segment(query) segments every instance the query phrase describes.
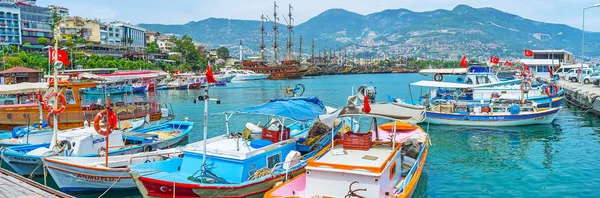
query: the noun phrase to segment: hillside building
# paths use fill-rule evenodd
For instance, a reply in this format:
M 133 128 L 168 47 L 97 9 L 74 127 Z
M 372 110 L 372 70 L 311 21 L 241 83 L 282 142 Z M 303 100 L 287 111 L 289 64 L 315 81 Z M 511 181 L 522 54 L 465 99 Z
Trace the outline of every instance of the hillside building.
M 20 11 L 17 5 L 8 3 L 0 3 L 0 45 L 4 46 L 9 45 L 21 45 L 20 17 Z

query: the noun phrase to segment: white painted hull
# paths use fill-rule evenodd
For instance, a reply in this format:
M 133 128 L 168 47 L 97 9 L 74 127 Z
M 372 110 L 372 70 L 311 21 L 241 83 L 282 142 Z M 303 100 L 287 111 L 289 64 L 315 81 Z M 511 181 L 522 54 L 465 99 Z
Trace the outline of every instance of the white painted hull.
M 246 75 L 242 74 L 238 74 L 231 80 L 234 81 L 244 81 L 259 80 L 268 79 L 266 78 L 270 75 L 268 74 L 250 74 Z
M 470 126 L 494 127 L 498 127 L 521 126 L 530 125 L 545 124 L 549 124 L 554 120 L 558 113 L 554 113 L 554 114 L 518 120 L 503 120 L 483 121 L 461 120 L 447 119 L 427 117 L 425 120 L 426 123 L 444 125 Z

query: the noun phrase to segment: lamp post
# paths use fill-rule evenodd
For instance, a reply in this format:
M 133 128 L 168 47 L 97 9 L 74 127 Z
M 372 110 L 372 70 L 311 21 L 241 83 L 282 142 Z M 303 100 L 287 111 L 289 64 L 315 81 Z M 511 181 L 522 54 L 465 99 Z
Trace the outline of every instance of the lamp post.
M 585 10 L 589 9 L 594 8 L 600 7 L 600 3 L 599 3 L 592 6 L 584 8 L 582 12 L 582 44 L 581 49 L 582 47 L 581 53 L 582 57 L 581 58 L 581 65 L 580 69 L 583 69 L 583 65 L 584 51 L 584 47 L 585 29 Z M 579 74 L 578 77 L 579 79 L 581 76 L 581 74 Z

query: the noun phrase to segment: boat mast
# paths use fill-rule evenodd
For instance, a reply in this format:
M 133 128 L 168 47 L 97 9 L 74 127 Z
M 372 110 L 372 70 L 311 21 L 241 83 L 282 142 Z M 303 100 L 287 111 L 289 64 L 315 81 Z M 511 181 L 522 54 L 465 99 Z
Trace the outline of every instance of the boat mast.
M 261 15 L 261 25 L 260 29 L 261 33 L 261 44 L 259 45 L 261 56 L 260 56 L 263 61 L 265 60 L 264 55 L 265 50 L 264 37 L 266 33 L 265 31 L 264 22 L 266 19 L 267 18 L 263 15 Z
M 298 62 L 302 63 L 300 62 L 302 62 L 302 36 L 300 35 L 299 47 L 298 58 Z
M 288 32 L 288 36 L 286 44 L 286 60 L 292 60 L 293 58 L 292 51 L 293 41 L 292 43 L 293 24 L 293 20 L 291 11 L 292 11 L 293 8 L 290 3 L 289 6 L 288 20 L 286 19 L 284 15 L 283 17 L 285 21 L 286 20 Z
M 311 44 L 312 49 L 311 62 L 314 66 L 315 64 L 314 60 L 315 61 L 314 57 L 315 59 L 314 48 L 314 37 L 312 40 L 312 46 Z
M 277 22 L 278 18 L 277 15 L 277 11 L 278 5 L 277 7 L 276 2 L 274 2 L 274 15 L 273 13 L 274 18 L 272 22 L 273 22 L 273 30 L 274 34 L 273 47 L 274 50 L 273 51 L 274 54 L 273 59 L 274 65 L 277 65 L 278 59 L 278 46 L 277 42 L 278 26 Z
M 243 66 L 243 49 L 242 40 L 240 40 L 240 47 L 239 51 L 240 50 L 239 54 L 240 58 L 240 64 L 242 68 L 243 69 L 244 69 Z

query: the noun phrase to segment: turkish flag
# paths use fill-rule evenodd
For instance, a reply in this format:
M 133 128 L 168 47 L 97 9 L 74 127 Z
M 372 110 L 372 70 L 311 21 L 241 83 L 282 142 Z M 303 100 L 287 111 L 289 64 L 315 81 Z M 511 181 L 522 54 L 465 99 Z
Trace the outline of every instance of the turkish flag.
M 523 64 L 524 68 L 524 70 L 529 71 L 529 66 L 525 64 Z
M 547 66 L 547 68 L 551 77 L 555 76 L 554 75 L 553 70 L 551 66 Z
M 505 61 L 504 66 L 512 66 L 512 63 L 508 61 Z
M 208 65 L 208 68 L 205 74 L 206 76 L 207 82 L 210 83 L 215 83 L 217 82 L 216 79 L 215 79 L 210 65 Z
M 468 62 L 465 55 L 464 57 L 463 55 L 463 57 L 460 63 L 460 66 L 465 67 L 469 66 L 468 65 Z
M 62 62 L 63 64 L 68 66 L 69 64 L 69 60 L 67 51 L 65 50 L 58 49 L 57 58 L 57 60 Z M 50 62 L 53 63 L 55 62 L 54 57 L 54 48 L 50 48 Z
M 531 50 L 524 50 L 524 55 L 528 57 L 533 56 L 533 51 Z
M 498 64 L 500 59 L 496 57 L 492 56 L 490 58 L 490 62 L 496 64 Z
M 367 114 L 371 111 L 370 105 L 368 99 L 368 98 L 365 94 L 363 102 L 364 102 L 364 103 L 362 111 Z

